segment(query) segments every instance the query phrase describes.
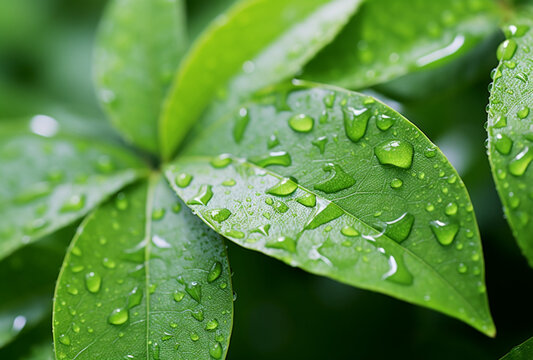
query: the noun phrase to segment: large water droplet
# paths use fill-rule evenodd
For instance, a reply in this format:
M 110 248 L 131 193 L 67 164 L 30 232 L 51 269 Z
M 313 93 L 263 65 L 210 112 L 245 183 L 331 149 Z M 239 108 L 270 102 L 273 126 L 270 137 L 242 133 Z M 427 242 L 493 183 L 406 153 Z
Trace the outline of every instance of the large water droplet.
M 179 173 L 175 178 L 175 183 L 178 187 L 183 188 L 187 187 L 191 182 L 193 178 L 193 176 L 189 174 L 183 173 Z
M 316 197 L 314 194 L 310 193 L 306 193 L 306 194 L 302 196 L 297 198 L 296 201 L 301 204 L 307 207 L 314 207 L 316 204 Z
M 376 117 L 376 125 L 379 130 L 384 131 L 388 130 L 394 123 L 394 119 L 387 115 L 383 114 L 380 115 Z
M 283 178 L 276 184 L 270 188 L 266 191 L 269 195 L 270 194 L 278 196 L 287 196 L 295 192 L 298 187 L 298 186 L 295 182 L 288 178 Z
M 209 216 L 214 220 L 219 223 L 223 222 L 229 218 L 231 214 L 231 211 L 225 208 L 221 208 L 223 209 L 218 209 L 210 210 L 209 212 Z
M 59 337 L 59 342 L 64 345 L 69 346 L 71 343 L 70 337 L 69 336 L 65 334 L 61 334 Z
M 515 40 L 511 39 L 510 39 L 503 41 L 500 45 L 497 50 L 497 58 L 499 61 L 512 59 L 515 53 L 517 48 L 517 44 Z
M 90 272 L 86 274 L 85 278 L 85 282 L 87 290 L 92 293 L 96 293 L 100 290 L 101 284 L 101 276 L 94 272 Z
M 216 261 L 212 264 L 207 276 L 207 281 L 210 283 L 214 282 L 215 280 L 219 278 L 222 272 L 222 265 L 220 262 Z
M 346 135 L 352 142 L 356 142 L 360 140 L 365 134 L 367 126 L 371 113 L 367 108 L 357 109 L 350 107 L 346 107 L 348 108 L 343 108 L 343 115 L 345 131 Z
M 194 281 L 191 282 L 186 284 L 185 289 L 188 294 L 196 301 L 199 303 L 201 302 L 201 286 L 198 282 Z
M 119 325 L 123 324 L 127 321 L 129 317 L 128 310 L 124 308 L 117 308 L 112 311 L 108 318 L 108 322 L 113 325 Z
M 314 189 L 320 190 L 326 193 L 333 193 L 349 188 L 355 184 L 355 179 L 350 175 L 345 172 L 339 165 L 328 163 L 323 168 L 324 171 L 330 173 L 330 176 L 326 179 L 314 185 Z
M 414 216 L 409 213 L 405 213 L 401 215 L 401 216 L 394 220 L 387 222 L 386 223 L 385 235 L 399 243 L 407 239 L 411 231 L 414 221 Z
M 511 150 L 513 143 L 513 142 L 507 135 L 503 134 L 496 134 L 495 139 L 495 147 L 498 152 L 504 155 L 508 155 Z
M 402 188 L 403 182 L 401 179 L 395 178 L 391 180 L 390 184 L 391 188 L 396 189 Z
M 412 163 L 413 155 L 414 151 L 412 145 L 406 141 L 400 140 L 393 140 L 391 141 L 386 141 L 380 144 L 375 147 L 374 151 L 379 162 L 384 165 L 392 165 L 401 168 L 407 169 L 411 167 Z
M 208 331 L 213 331 L 217 329 L 219 325 L 218 320 L 216 319 L 212 319 L 206 323 L 205 329 Z
M 129 292 L 127 307 L 129 309 L 139 305 L 141 303 L 143 295 L 143 290 L 138 287 L 134 287 L 130 293 Z
M 312 230 L 337 218 L 344 214 L 344 211 L 338 206 L 326 200 L 322 199 L 318 199 L 318 204 L 317 208 L 313 214 L 311 218 L 305 226 L 305 230 L 306 229 Z
M 529 147 L 527 146 L 509 162 L 508 168 L 510 173 L 515 176 L 522 176 L 525 172 L 533 159 L 533 153 L 529 152 Z
M 290 156 L 287 152 L 283 151 L 276 152 L 271 152 L 267 155 L 257 156 L 249 158 L 249 161 L 259 166 L 260 167 L 264 167 L 276 165 L 283 166 L 290 166 L 292 162 Z
M 213 195 L 212 188 L 212 187 L 213 186 L 204 184 L 200 188 L 198 192 L 193 198 L 188 201 L 187 200 L 187 204 L 192 205 L 207 205 Z
M 209 349 L 209 355 L 215 359 L 221 359 L 223 351 L 221 344 L 219 342 L 215 342 Z
M 281 236 L 275 239 L 269 239 L 265 245 L 268 248 L 280 249 L 288 251 L 292 253 L 296 253 L 296 241 L 293 239 L 289 237 L 283 236 Z
M 289 118 L 288 122 L 291 129 L 297 132 L 306 133 L 312 131 L 314 124 L 314 119 L 307 115 L 303 114 L 298 114 Z
M 450 245 L 453 241 L 459 230 L 459 225 L 452 223 L 448 223 L 437 220 L 430 222 L 430 226 L 432 231 L 439 242 L 441 244 L 445 246 Z

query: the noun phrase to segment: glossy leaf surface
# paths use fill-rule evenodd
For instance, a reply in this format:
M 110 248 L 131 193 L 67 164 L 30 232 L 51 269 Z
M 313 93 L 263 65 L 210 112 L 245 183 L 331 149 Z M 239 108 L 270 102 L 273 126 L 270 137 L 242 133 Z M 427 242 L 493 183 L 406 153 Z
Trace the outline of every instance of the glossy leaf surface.
M 233 299 L 229 267 L 222 239 L 205 226 L 176 196 L 160 176 L 153 176 L 150 182 L 131 187 L 91 214 L 82 225 L 67 254 L 57 286 L 54 308 L 54 341 L 58 359 L 120 359 L 124 358 L 163 359 L 220 359 L 224 357 L 229 343 L 233 312 Z
M 341 90 L 297 87 L 266 96 L 244 107 L 234 116 L 227 117 L 206 130 L 165 172 L 176 193 L 213 229 L 242 246 L 262 252 L 314 273 L 328 276 L 352 285 L 381 292 L 417 304 L 432 308 L 463 320 L 486 334 L 493 335 L 495 330 L 489 313 L 485 291 L 483 258 L 477 226 L 470 200 L 461 180 L 441 152 L 415 127 L 399 114 L 370 97 Z
M 489 142 L 489 154 L 493 175 L 507 219 L 520 246 L 530 265 L 533 266 L 533 194 L 532 190 L 533 176 L 533 167 L 531 163 L 533 159 L 533 99 L 531 95 L 533 88 L 533 84 L 530 78 L 533 67 L 530 50 L 533 45 L 533 11 L 530 10 L 514 21 L 505 30 L 508 39 L 503 42 L 498 49 L 498 57 L 500 64 L 493 73 L 494 82 L 491 90 L 488 126 Z
M 438 0 L 431 1 L 419 0 L 400 1 L 390 0 L 367 1 L 334 41 L 315 57 L 304 70 L 303 78 L 350 88 L 359 89 L 386 82 L 411 72 L 426 68 L 438 66 L 464 54 L 496 30 L 498 21 L 496 17 L 495 2 L 491 0 L 454 0 L 450 1 Z
M 184 4 L 182 0 L 113 0 L 109 4 L 100 26 L 95 52 L 94 65 L 98 96 L 113 123 L 130 142 L 153 153 L 158 152 L 157 124 L 162 102 L 187 45 Z
M 165 103 L 164 111 L 160 120 L 160 132 L 162 151 L 165 158 L 170 158 L 193 124 L 217 93 L 227 102 L 237 105 L 242 97 L 271 84 L 292 76 L 325 45 L 331 41 L 359 4 L 360 0 L 254 0 L 240 2 L 234 6 L 223 16 L 218 17 L 198 39 L 183 62 L 178 72 L 172 89 Z
M 55 135 L 58 126 L 54 119 L 44 116 L 35 116 L 30 123 L 30 129 L 22 129 L 18 126 L 1 126 L 0 131 L 0 225 L 0 258 L 4 257 L 20 247 L 55 231 L 75 221 L 119 189 L 146 173 L 145 165 L 128 151 L 117 146 L 60 134 Z
M 533 337 L 523 343 L 515 347 L 507 354 L 500 360 L 528 360 L 533 358 Z

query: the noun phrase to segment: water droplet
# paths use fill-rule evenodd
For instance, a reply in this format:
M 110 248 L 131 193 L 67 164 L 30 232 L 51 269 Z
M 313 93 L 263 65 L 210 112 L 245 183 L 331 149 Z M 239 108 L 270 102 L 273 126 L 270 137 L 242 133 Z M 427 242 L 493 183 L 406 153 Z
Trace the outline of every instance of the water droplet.
M 244 108 L 241 108 L 236 119 L 234 128 L 233 129 L 233 134 L 234 140 L 236 143 L 240 143 L 242 141 L 244 134 L 249 122 L 250 118 L 248 109 Z
M 261 167 L 265 167 L 274 165 L 285 166 L 285 167 L 290 166 L 292 162 L 290 156 L 287 152 L 283 151 L 279 151 L 277 152 L 271 152 L 267 155 L 251 157 L 249 161 Z
M 185 289 L 188 294 L 197 302 L 200 303 L 201 301 L 201 286 L 198 282 L 194 281 L 191 282 L 186 284 Z
M 316 204 L 316 197 L 314 194 L 310 193 L 306 193 L 306 194 L 302 196 L 297 198 L 296 201 L 301 204 L 307 207 L 314 207 Z
M 49 224 L 48 220 L 40 218 L 39 219 L 35 219 L 26 224 L 24 230 L 27 234 L 33 234 L 40 230 L 44 229 Z
M 170 340 L 173 336 L 174 335 L 165 331 L 163 334 L 163 336 L 161 338 L 162 341 L 166 341 Z
M 92 293 L 96 293 L 100 290 L 101 284 L 101 279 L 100 275 L 99 275 L 94 272 L 90 272 L 86 274 L 85 278 L 85 282 L 87 290 Z
M 64 334 L 63 334 L 59 336 L 59 342 L 64 345 L 69 346 L 71 343 L 70 337 L 68 335 Z
M 282 178 L 278 183 L 267 190 L 266 193 L 273 195 L 280 196 L 287 196 L 295 192 L 298 187 L 298 186 L 295 182 L 288 178 Z
M 529 115 L 529 111 L 530 111 L 528 107 L 527 106 L 523 106 L 517 113 L 517 115 L 520 119 L 524 119 L 525 118 Z
M 216 342 L 210 347 L 209 352 L 210 356 L 214 358 L 215 359 L 221 359 L 223 351 L 221 344 L 218 342 Z
M 497 50 L 497 58 L 499 61 L 510 60 L 514 55 L 516 51 L 517 47 L 517 43 L 512 39 L 508 39 L 508 40 L 503 41 L 500 45 Z
M 222 272 L 222 265 L 220 262 L 216 261 L 212 264 L 207 276 L 207 281 L 210 283 L 214 282 L 215 280 L 219 278 Z
M 268 236 L 269 235 L 269 231 L 271 226 L 270 224 L 264 224 L 266 225 L 262 225 L 251 231 L 251 233 L 258 233 L 264 236 Z
M 375 147 L 374 151 L 379 162 L 383 165 L 392 165 L 397 167 L 406 169 L 410 168 L 412 164 L 413 154 L 414 150 L 411 144 L 405 141 L 399 140 L 393 140 L 391 141 L 386 141 L 382 143 Z
M 496 128 L 502 128 L 507 126 L 507 120 L 506 116 L 502 115 L 498 115 L 494 120 L 493 126 Z
M 160 360 L 160 347 L 158 343 L 157 342 L 153 342 L 151 350 L 152 350 L 152 355 L 154 359 L 155 360 Z
M 350 175 L 345 172 L 339 165 L 328 163 L 323 168 L 324 171 L 330 173 L 330 176 L 326 179 L 314 185 L 314 189 L 322 191 L 326 193 L 333 193 L 349 188 L 355 184 L 355 179 Z
M 343 210 L 335 204 L 323 199 L 318 199 L 318 204 L 317 208 L 311 218 L 305 226 L 305 229 L 312 230 L 337 218 L 344 214 Z
M 232 159 L 230 155 L 228 154 L 222 154 L 218 156 L 213 158 L 210 163 L 214 168 L 223 168 L 227 166 L 232 163 Z
M 520 198 L 513 193 L 515 192 L 511 192 L 508 194 L 509 204 L 512 209 L 515 209 L 519 207 L 520 203 Z
M 392 179 L 390 183 L 390 187 L 394 189 L 398 189 L 402 187 L 403 183 L 403 181 L 401 179 L 395 178 L 393 179 Z
M 221 183 L 222 185 L 227 187 L 231 187 L 236 185 L 236 181 L 233 179 L 229 179 L 227 180 L 226 180 Z
M 123 324 L 127 321 L 129 317 L 128 310 L 124 308 L 117 308 L 112 311 L 108 318 L 108 322 L 113 325 L 119 325 Z
M 348 237 L 355 237 L 360 235 L 359 231 L 354 228 L 354 227 L 347 225 L 341 229 L 341 234 Z
M 158 209 L 154 209 L 152 212 L 152 220 L 156 221 L 160 220 L 164 217 L 165 213 L 166 212 L 164 208 L 160 208 Z
M 192 205 L 207 205 L 210 200 L 213 196 L 212 187 L 211 185 L 207 185 L 203 184 L 200 188 L 197 194 L 193 198 L 188 201 L 187 200 L 187 204 Z
M 41 182 L 31 186 L 30 188 L 25 190 L 19 194 L 15 198 L 15 203 L 27 203 L 48 195 L 52 192 L 53 189 L 49 182 Z
M 303 114 L 297 114 L 288 119 L 288 123 L 291 129 L 297 132 L 306 133 L 312 131 L 314 124 L 314 119 L 307 115 Z
M 204 320 L 204 314 L 202 310 L 200 309 L 201 310 L 196 310 L 191 312 L 192 317 L 198 321 L 200 321 L 200 322 Z
M 425 157 L 428 158 L 432 158 L 436 156 L 437 152 L 436 148 L 430 147 L 432 148 L 426 148 L 424 152 Z
M 451 216 L 456 215 L 457 211 L 458 211 L 458 207 L 456 203 L 455 202 L 451 202 L 446 206 L 445 210 L 445 214 Z
M 466 273 L 468 269 L 467 267 L 468 266 L 463 263 L 459 263 L 457 268 L 458 272 L 462 274 Z
M 72 195 L 67 201 L 62 204 L 60 211 L 63 212 L 69 212 L 78 211 L 82 209 L 84 207 L 85 203 L 85 195 Z
M 384 131 L 388 130 L 394 123 L 394 121 L 390 116 L 383 114 L 377 116 L 376 121 L 376 125 L 379 130 Z
M 437 220 L 430 222 L 431 229 L 440 244 L 446 246 L 451 244 L 455 238 L 456 234 L 457 234 L 460 227 L 456 224 L 447 223 Z
M 173 213 L 178 214 L 180 211 L 182 206 L 180 202 L 176 202 L 172 207 L 171 209 Z
M 334 104 L 336 96 L 336 94 L 332 92 L 333 93 L 328 93 L 328 94 L 324 96 L 323 100 L 324 104 L 327 108 L 332 108 Z
M 388 255 L 383 248 L 379 249 L 385 256 L 388 256 L 388 260 L 389 270 L 383 275 L 383 279 L 396 283 L 403 285 L 410 285 L 413 281 L 413 277 L 405 265 L 403 261 L 403 256 L 400 255 L 396 256 Z
M 503 134 L 496 134 L 495 139 L 495 147 L 498 152 L 504 155 L 508 155 L 511 150 L 513 143 L 513 142 L 507 135 Z
M 506 35 L 506 37 L 520 37 L 524 35 L 529 29 L 529 26 L 525 25 L 509 25 L 504 31 Z
M 190 335 L 191 340 L 193 341 L 197 341 L 199 340 L 199 336 L 196 332 L 192 332 Z
M 177 290 L 175 290 L 173 294 L 173 297 L 176 302 L 178 302 L 182 301 L 185 295 L 185 293 L 181 291 Z
M 280 249 L 288 251 L 292 253 L 296 253 L 296 241 L 293 239 L 289 237 L 283 236 L 281 236 L 275 239 L 270 239 L 266 242 L 265 246 L 268 248 Z
M 233 229 L 224 233 L 225 236 L 228 237 L 238 239 L 243 239 L 245 235 L 243 232 L 238 230 Z
M 183 188 L 188 187 L 191 182 L 193 178 L 193 176 L 189 174 L 183 173 L 179 173 L 175 178 L 175 183 L 178 187 Z
M 407 239 L 411 231 L 414 221 L 414 216 L 409 213 L 404 213 L 398 218 L 393 220 L 386 223 L 385 235 L 399 243 Z
M 277 136 L 273 134 L 273 135 L 270 136 L 267 142 L 267 148 L 270 149 L 271 149 L 275 147 L 280 144 L 280 142 Z
M 130 309 L 134 307 L 139 305 L 141 303 L 143 295 L 143 290 L 138 287 L 134 287 L 128 296 L 127 308 Z
M 231 215 L 231 211 L 225 208 L 221 208 L 223 209 L 214 209 L 209 211 L 208 213 L 211 218 L 216 221 L 216 222 L 221 223 L 228 219 Z
M 527 146 L 509 162 L 508 168 L 510 173 L 515 176 L 522 176 L 525 172 L 533 159 L 533 153 L 529 153 L 529 147 Z
M 219 325 L 218 320 L 216 319 L 212 319 L 206 323 L 205 329 L 208 331 L 212 331 L 216 330 Z
M 343 108 L 343 117 L 346 136 L 353 142 L 359 141 L 365 134 L 369 118 L 371 114 L 366 108 L 361 109 L 357 109 L 350 107 L 346 108 Z
M 323 136 L 319 137 L 313 141 L 312 140 L 312 145 L 316 146 L 319 150 L 320 154 L 323 154 L 325 150 L 326 142 L 327 144 L 328 140 L 326 136 Z
M 116 262 L 108 258 L 104 258 L 102 261 L 102 265 L 107 268 L 110 269 L 114 269 L 116 266 Z
M 121 193 L 118 193 L 115 199 L 115 206 L 118 210 L 122 210 L 122 211 L 127 209 L 129 204 L 125 194 L 123 192 L 119 192 Z

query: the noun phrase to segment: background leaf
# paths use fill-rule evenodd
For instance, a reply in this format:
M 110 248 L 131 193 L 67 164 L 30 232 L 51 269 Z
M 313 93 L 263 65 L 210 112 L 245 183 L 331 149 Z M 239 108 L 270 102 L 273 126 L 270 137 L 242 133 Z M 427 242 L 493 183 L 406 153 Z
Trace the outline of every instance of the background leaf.
M 500 360 L 527 360 L 533 358 L 533 337 L 523 343 L 515 347 L 507 354 Z
M 533 10 L 524 11 L 506 29 L 507 40 L 502 43 L 498 49 L 498 58 L 501 62 L 493 73 L 494 82 L 491 90 L 488 126 L 489 141 L 488 148 L 493 175 L 507 219 L 520 246 L 530 265 L 533 266 L 533 222 L 531 218 L 533 211 L 533 194 L 530 189 L 533 181 L 533 170 L 530 165 L 533 158 L 533 99 L 531 95 L 533 88 L 530 77 L 533 66 L 530 53 L 530 49 L 533 45 Z
M 235 117 L 227 117 L 205 131 L 165 173 L 174 189 L 207 224 L 240 245 L 257 250 L 314 273 L 325 275 L 352 285 L 385 293 L 401 299 L 438 310 L 462 320 L 491 336 L 495 331 L 489 314 L 484 283 L 483 259 L 477 226 L 470 200 L 461 180 L 443 155 L 421 132 L 399 114 L 371 97 L 340 90 L 296 87 L 267 96 L 242 108 Z
M 292 76 L 326 44 L 330 42 L 359 5 L 359 0 L 254 0 L 240 2 L 229 10 L 226 15 L 218 18 L 198 39 L 183 62 L 178 72 L 172 89 L 165 103 L 165 107 L 160 122 L 160 134 L 163 157 L 170 158 L 195 121 L 217 93 L 233 106 L 238 105 L 242 97 L 262 88 Z
M 115 126 L 123 133 L 127 140 L 153 153 L 157 153 L 157 121 L 162 103 L 173 75 L 187 46 L 184 5 L 182 0 L 155 0 L 151 1 L 137 0 L 114 0 L 110 2 L 101 24 L 95 51 L 94 66 L 99 98 Z
M 385 82 L 414 71 L 439 66 L 464 54 L 497 30 L 496 2 L 489 0 L 455 0 L 449 1 L 437 0 L 433 1 L 413 0 L 402 2 L 391 0 L 374 0 L 366 2 L 335 40 L 313 59 L 304 70 L 303 78 L 350 88 L 359 89 Z
M 129 188 L 94 212 L 82 225 L 68 252 L 57 286 L 54 310 L 54 336 L 57 355 L 80 359 L 139 357 L 154 359 L 176 359 L 223 358 L 227 350 L 231 329 L 233 310 L 230 271 L 223 242 L 189 211 L 173 193 L 166 183 L 158 176 L 145 183 Z
M 103 200 L 124 186 L 146 173 L 146 166 L 128 151 L 115 145 L 58 134 L 58 124 L 55 119 L 41 115 L 33 118 L 29 123 L 29 129 L 25 128 L 25 124 L 8 122 L 2 123 L 0 131 L 0 209 L 0 258 L 5 257 L 16 249 L 55 231 L 79 219 Z
M 69 227 L 46 238 L 41 241 L 18 251 L 0 262 L 0 282 L 2 286 L 2 292 L 0 292 L 0 348 L 13 340 L 22 332 L 34 327 L 43 321 L 47 316 L 51 316 L 53 290 L 64 254 L 65 249 L 75 230 Z

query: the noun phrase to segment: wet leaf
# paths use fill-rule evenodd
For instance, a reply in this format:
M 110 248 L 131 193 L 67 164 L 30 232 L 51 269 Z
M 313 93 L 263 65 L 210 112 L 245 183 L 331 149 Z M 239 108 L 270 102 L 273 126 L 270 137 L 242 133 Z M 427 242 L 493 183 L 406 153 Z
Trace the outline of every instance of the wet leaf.
M 530 265 L 533 266 L 533 239 L 531 235 L 533 231 L 533 194 L 531 187 L 533 180 L 533 168 L 530 164 L 533 159 L 533 100 L 530 95 L 533 90 L 533 85 L 530 78 L 533 67 L 530 50 L 533 45 L 533 9 L 517 18 L 505 29 L 507 38 L 498 49 L 498 57 L 500 63 L 493 73 L 494 82 L 491 91 L 488 120 L 488 129 L 489 138 L 488 149 L 493 175 L 507 219 L 520 246 Z
M 406 74 L 428 68 L 440 66 L 465 54 L 497 30 L 497 19 L 494 0 L 415 1 L 403 2 L 392 0 L 374 0 L 366 2 L 334 41 L 318 54 L 304 70 L 303 78 L 350 88 L 359 89 L 386 82 Z
M 149 182 L 129 188 L 98 209 L 84 221 L 70 247 L 58 281 L 54 306 L 54 337 L 57 358 L 95 359 L 100 358 L 200 359 L 224 357 L 229 343 L 233 312 L 230 271 L 222 239 L 208 228 L 179 200 L 161 177 L 154 175 Z
M 98 97 L 113 123 L 129 142 L 153 153 L 158 153 L 157 122 L 162 102 L 187 45 L 184 4 L 182 0 L 115 0 L 110 2 L 101 23 L 95 50 L 94 65 Z
M 224 15 L 217 18 L 197 40 L 181 65 L 167 99 L 160 122 L 160 132 L 162 152 L 165 158 L 170 158 L 189 130 L 216 94 L 232 105 L 240 103 L 241 98 L 257 90 L 292 76 L 325 45 L 329 43 L 359 5 L 360 0 L 255 0 L 239 2 Z
M 442 153 L 414 126 L 393 110 L 371 97 L 346 91 L 302 86 L 280 90 L 250 103 L 234 115 L 224 118 L 203 132 L 166 171 L 167 178 L 181 198 L 211 227 L 229 239 L 245 247 L 259 251 L 316 274 L 324 275 L 355 286 L 380 292 L 451 315 L 492 336 L 495 331 L 488 308 L 484 282 L 484 266 L 479 234 L 471 203 L 463 183 Z M 243 114 L 248 119 L 243 129 Z
M 507 354 L 500 360 L 530 360 L 533 356 L 533 337 L 523 343 L 515 347 Z
M 128 151 L 120 147 L 99 142 L 65 135 L 55 135 L 58 126 L 55 120 L 46 116 L 35 116 L 30 123 L 30 129 L 4 124 L 0 127 L 0 218 L 0 258 L 5 257 L 17 249 L 74 222 L 119 189 L 146 173 L 145 165 Z

